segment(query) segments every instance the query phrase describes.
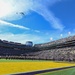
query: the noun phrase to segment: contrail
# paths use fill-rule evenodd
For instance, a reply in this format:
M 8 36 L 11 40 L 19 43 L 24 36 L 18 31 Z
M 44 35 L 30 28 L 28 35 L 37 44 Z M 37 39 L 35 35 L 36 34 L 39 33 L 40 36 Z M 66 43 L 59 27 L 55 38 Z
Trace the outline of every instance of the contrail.
M 50 23 L 52 27 L 56 29 L 63 30 L 64 27 L 60 20 L 56 17 L 54 15 L 52 12 L 45 8 L 41 8 L 43 9 L 40 9 L 36 10 L 38 9 L 34 10 L 34 11 L 43 16 L 45 19 L 46 20 Z
M 0 20 L 0 25 L 8 26 L 13 27 L 19 28 L 22 29 L 29 30 L 31 29 L 24 26 L 19 25 L 10 23 L 2 20 Z

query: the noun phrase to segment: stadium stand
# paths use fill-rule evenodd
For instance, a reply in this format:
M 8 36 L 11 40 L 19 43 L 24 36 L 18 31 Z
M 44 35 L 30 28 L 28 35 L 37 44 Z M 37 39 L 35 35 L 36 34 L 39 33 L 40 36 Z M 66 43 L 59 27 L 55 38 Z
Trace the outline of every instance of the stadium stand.
M 12 42 L 9 42 L 5 40 L 0 40 L 0 58 L 11 59 L 25 59 L 40 60 L 52 60 L 57 61 L 55 60 L 60 61 L 75 61 L 75 36 L 69 36 L 71 37 L 64 38 L 54 41 L 42 44 L 36 44 L 33 46 L 28 46 L 24 44 Z

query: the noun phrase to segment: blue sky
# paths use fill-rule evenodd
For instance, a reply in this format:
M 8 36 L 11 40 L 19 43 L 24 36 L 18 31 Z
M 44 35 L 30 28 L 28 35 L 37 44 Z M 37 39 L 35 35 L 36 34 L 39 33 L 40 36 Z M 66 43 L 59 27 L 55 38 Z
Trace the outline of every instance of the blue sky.
M 70 35 L 75 35 L 75 0 L 18 0 L 18 3 L 17 0 L 0 0 L 0 39 L 5 40 L 11 41 L 18 42 L 25 44 L 26 41 L 33 41 L 35 43 L 44 43 L 48 42 L 62 38 L 67 37 Z

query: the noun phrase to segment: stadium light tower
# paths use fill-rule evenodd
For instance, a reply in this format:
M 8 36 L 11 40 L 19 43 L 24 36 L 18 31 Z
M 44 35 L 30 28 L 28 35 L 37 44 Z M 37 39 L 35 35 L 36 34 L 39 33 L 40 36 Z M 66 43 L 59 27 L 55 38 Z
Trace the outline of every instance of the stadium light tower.
M 60 34 L 60 38 L 62 38 L 63 34 Z
M 68 36 L 72 35 L 71 34 L 71 32 L 68 32 Z
M 50 40 L 51 41 L 54 39 L 51 37 Z

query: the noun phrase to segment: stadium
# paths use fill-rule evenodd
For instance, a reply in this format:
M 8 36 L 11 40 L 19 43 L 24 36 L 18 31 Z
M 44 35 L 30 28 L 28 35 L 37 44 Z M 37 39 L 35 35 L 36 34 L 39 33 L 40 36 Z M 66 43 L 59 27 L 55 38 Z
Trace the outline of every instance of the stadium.
M 75 0 L 0 0 L 0 75 L 75 75 Z
M 65 38 L 64 38 L 50 42 L 41 44 L 35 44 L 33 47 L 33 43 L 31 41 L 27 41 L 26 44 L 24 44 L 13 42 L 9 41 L 11 42 L 4 40 L 0 40 L 0 62 L 4 62 L 5 63 L 0 63 L 0 67 L 4 66 L 2 71 L 1 74 L 13 74 L 17 75 L 15 74 L 20 75 L 18 74 L 20 73 L 37 71 L 44 70 L 52 69 L 56 68 L 55 69 L 59 68 L 60 69 L 64 67 L 64 68 L 67 67 L 71 67 L 71 69 L 74 69 L 75 65 L 74 63 L 75 61 L 75 36 L 70 36 Z M 43 74 L 37 74 L 40 72 L 33 74 L 29 73 L 29 74 L 19 74 L 21 75 L 45 75 Z M 9 70 L 5 71 L 3 73 L 4 68 L 5 70 L 8 69 L 9 67 Z M 61 72 L 60 70 L 59 74 L 58 73 L 57 71 L 57 74 L 56 75 L 60 75 L 60 71 Z M 53 75 L 55 74 L 44 74 L 47 75 Z M 39 73 L 43 73 L 45 72 L 41 72 Z M 17 69 L 18 66 L 19 69 Z M 11 68 L 11 71 L 8 71 L 10 70 Z M 14 71 L 15 69 L 17 70 L 15 71 Z M 75 72 L 75 71 L 73 72 L 74 74 Z M 69 70 L 70 70 L 70 69 L 66 69 Z M 68 74 L 63 74 L 66 75 Z M 73 75 L 72 73 L 71 75 Z M 13 68 L 13 71 L 12 70 Z

